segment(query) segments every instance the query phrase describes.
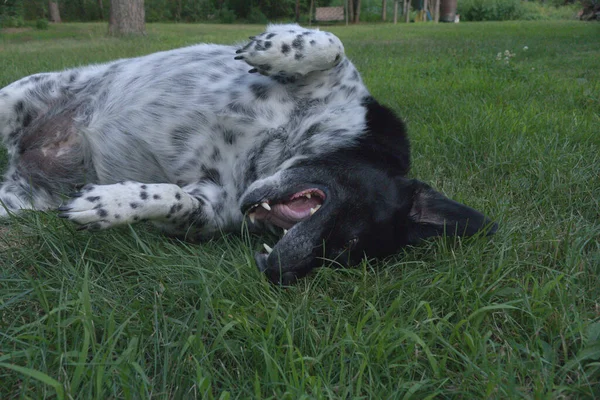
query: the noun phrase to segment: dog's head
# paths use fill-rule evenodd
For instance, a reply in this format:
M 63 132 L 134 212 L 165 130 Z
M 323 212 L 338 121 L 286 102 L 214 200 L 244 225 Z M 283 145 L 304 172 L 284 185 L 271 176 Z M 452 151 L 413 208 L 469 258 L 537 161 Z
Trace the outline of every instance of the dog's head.
M 409 149 L 402 122 L 387 109 L 370 100 L 364 104 L 367 109 L 367 131 L 363 142 L 354 148 L 341 150 L 316 158 L 305 159 L 269 178 L 254 183 L 242 199 L 242 211 L 253 220 L 258 220 L 280 227 L 286 232 L 270 253 L 256 255 L 257 264 L 272 282 L 288 285 L 328 260 L 342 266 L 357 264 L 364 256 L 381 257 L 393 254 L 403 246 L 415 244 L 424 239 L 445 234 L 450 235 L 470 236 L 482 230 L 489 234 L 495 232 L 497 226 L 478 211 L 451 200 L 422 182 L 405 178 L 409 165 Z

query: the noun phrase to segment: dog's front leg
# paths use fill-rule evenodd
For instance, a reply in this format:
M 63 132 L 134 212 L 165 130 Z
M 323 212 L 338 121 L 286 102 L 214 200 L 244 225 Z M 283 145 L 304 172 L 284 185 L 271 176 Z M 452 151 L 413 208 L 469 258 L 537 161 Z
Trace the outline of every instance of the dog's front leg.
M 141 221 L 152 221 L 170 233 L 175 234 L 186 234 L 193 225 L 194 233 L 200 233 L 207 228 L 207 223 L 210 216 L 207 209 L 207 205 L 201 193 L 197 196 L 191 194 L 183 188 L 173 184 L 145 184 L 137 182 L 126 181 L 121 183 L 105 185 L 86 185 L 78 192 L 72 195 L 72 199 L 64 206 L 59 207 L 60 216 L 80 225 L 81 229 L 100 230 Z

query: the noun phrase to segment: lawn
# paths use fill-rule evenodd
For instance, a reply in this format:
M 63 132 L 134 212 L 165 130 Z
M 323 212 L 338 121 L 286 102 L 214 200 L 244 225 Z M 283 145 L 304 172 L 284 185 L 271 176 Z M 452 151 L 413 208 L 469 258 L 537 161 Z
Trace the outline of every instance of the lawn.
M 321 269 L 287 290 L 273 287 L 256 271 L 252 254 L 271 238 L 232 234 L 201 245 L 168 240 L 146 224 L 97 233 L 79 232 L 52 213 L 26 213 L 0 226 L 0 398 L 290 398 L 501 398 L 600 398 L 600 23 L 563 22 L 366 25 L 328 28 L 339 36 L 375 97 L 389 105 L 408 121 L 414 157 L 412 174 L 451 197 L 486 213 L 501 225 L 493 239 L 433 240 L 383 261 L 368 260 L 351 270 Z M 0 87 L 31 73 L 127 57 L 199 42 L 233 43 L 261 31 L 260 26 L 188 25 L 149 25 L 146 38 L 121 40 L 105 37 L 105 26 L 98 24 L 65 24 L 45 30 L 0 33 Z M 504 59 L 506 49 L 515 55 Z

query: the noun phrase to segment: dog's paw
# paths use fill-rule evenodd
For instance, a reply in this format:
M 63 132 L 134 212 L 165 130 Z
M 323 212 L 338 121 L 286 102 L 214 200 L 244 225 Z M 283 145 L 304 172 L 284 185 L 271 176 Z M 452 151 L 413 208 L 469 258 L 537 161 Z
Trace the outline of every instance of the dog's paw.
M 253 67 L 249 72 L 256 72 L 269 76 L 302 76 L 313 71 L 322 71 L 330 69 L 339 64 L 344 59 L 344 49 L 340 40 L 334 35 L 328 32 L 305 29 L 295 25 L 283 26 L 271 26 L 268 31 L 251 38 L 250 42 L 236 52 L 238 55 L 234 58 L 244 61 Z
M 143 185 L 135 182 L 124 182 L 119 184 L 107 185 L 86 185 L 78 192 L 72 194 L 67 204 L 58 208 L 59 216 L 80 225 L 79 229 L 100 230 L 109 228 L 114 226 L 136 222 L 140 220 L 140 212 L 143 206 L 143 198 L 140 198 L 140 193 L 144 193 Z

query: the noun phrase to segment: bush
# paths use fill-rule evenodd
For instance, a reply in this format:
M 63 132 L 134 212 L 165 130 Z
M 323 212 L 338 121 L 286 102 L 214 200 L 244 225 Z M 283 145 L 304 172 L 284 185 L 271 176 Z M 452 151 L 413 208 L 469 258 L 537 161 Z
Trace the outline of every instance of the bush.
M 574 18 L 580 6 L 578 5 L 570 5 L 557 7 L 551 4 L 547 5 L 532 1 L 510 0 L 459 0 L 457 13 L 461 15 L 461 20 L 470 21 L 492 21 L 515 20 L 549 20 L 570 19 Z M 554 0 L 555 3 L 560 0 Z
M 248 15 L 247 20 L 249 23 L 256 24 L 261 24 L 266 25 L 269 21 L 267 17 L 266 17 L 258 7 L 252 7 L 249 14 Z
M 232 24 L 236 21 L 237 16 L 236 16 L 235 12 L 229 9 L 222 9 L 219 13 L 219 20 L 221 23 Z
M 545 5 L 535 2 L 525 2 L 523 5 L 523 14 L 521 19 L 526 20 L 556 20 L 577 19 L 577 13 L 582 7 L 578 4 L 574 4 L 558 7 L 549 5 Z
M 1 16 L 0 14 L 0 27 L 3 28 L 15 28 L 22 27 L 25 25 L 24 20 L 22 17 L 18 16 Z
M 462 0 L 458 2 L 458 8 L 457 13 L 460 14 L 462 20 L 471 21 L 496 21 L 520 19 L 524 13 L 521 0 Z
M 49 21 L 46 19 L 37 19 L 35 23 L 35 28 L 39 30 L 47 30 L 49 27 Z

